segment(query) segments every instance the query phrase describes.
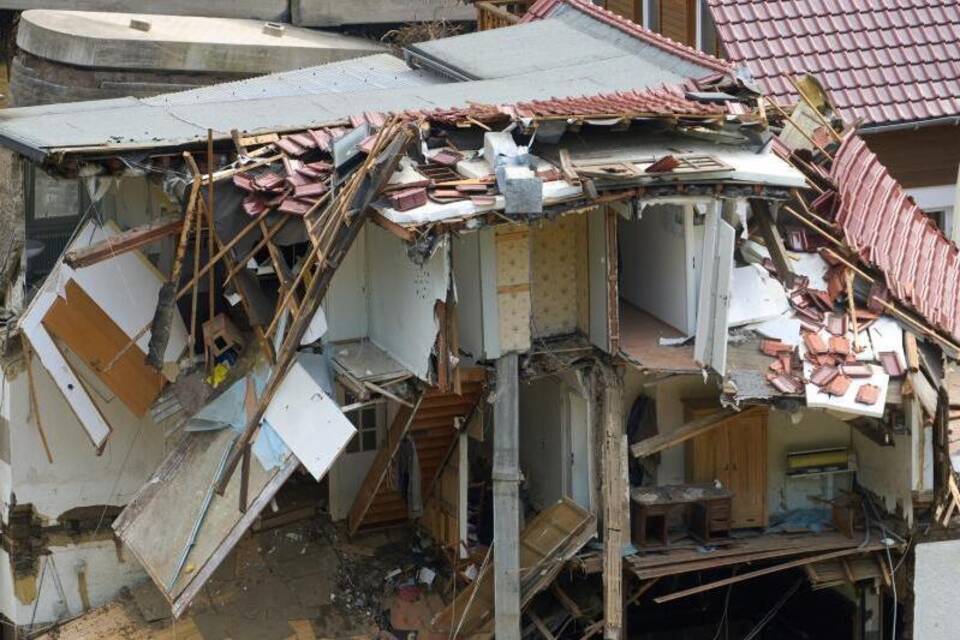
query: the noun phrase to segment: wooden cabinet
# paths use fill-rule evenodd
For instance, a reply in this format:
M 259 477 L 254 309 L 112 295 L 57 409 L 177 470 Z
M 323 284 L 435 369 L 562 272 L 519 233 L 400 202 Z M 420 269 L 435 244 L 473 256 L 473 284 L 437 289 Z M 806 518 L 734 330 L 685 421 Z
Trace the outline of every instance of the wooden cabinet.
M 731 505 L 730 521 L 732 528 L 766 527 L 767 521 L 767 501 L 766 497 L 767 475 L 766 408 L 754 408 L 742 415 L 731 417 L 713 429 L 689 441 L 686 446 L 686 480 L 692 483 L 704 483 L 718 480 L 734 494 Z M 717 411 L 717 405 L 695 401 L 685 402 L 685 419 L 689 421 Z

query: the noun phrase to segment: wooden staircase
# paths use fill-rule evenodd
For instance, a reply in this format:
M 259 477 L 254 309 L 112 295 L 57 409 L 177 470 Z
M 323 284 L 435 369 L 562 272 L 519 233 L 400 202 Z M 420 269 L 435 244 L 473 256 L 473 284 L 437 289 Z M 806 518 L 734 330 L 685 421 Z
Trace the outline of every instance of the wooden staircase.
M 469 417 L 482 397 L 486 376 L 484 369 L 464 369 L 461 373 L 461 393 L 443 392 L 436 388 L 427 389 L 414 403 L 413 408 L 402 407 L 389 428 L 386 439 L 377 452 L 376 457 L 356 496 L 348 517 L 349 533 L 401 524 L 408 520 L 408 509 L 405 497 L 389 485 L 387 478 L 391 464 L 404 437 L 409 434 L 416 448 L 421 474 L 421 488 L 424 502 L 428 497 L 437 476 L 456 440 L 458 432 L 454 419 Z

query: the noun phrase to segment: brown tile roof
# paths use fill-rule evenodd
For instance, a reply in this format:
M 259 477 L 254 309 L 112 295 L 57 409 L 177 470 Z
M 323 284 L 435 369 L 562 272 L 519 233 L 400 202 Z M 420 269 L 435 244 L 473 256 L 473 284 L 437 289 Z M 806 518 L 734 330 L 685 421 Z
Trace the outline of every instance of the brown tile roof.
M 887 286 L 898 299 L 910 305 L 927 321 L 956 340 L 960 338 L 960 251 L 915 204 L 860 137 L 851 134 L 843 141 L 834 158 L 830 175 L 840 198 L 835 220 L 843 232 L 845 242 L 868 263 L 875 266 L 885 277 Z
M 810 72 L 827 88 L 846 121 L 862 118 L 865 124 L 891 124 L 960 115 L 960 3 L 953 0 L 738 0 L 707 0 L 730 62 L 746 65 L 768 94 L 782 101 L 794 101 L 797 96 L 788 78 Z

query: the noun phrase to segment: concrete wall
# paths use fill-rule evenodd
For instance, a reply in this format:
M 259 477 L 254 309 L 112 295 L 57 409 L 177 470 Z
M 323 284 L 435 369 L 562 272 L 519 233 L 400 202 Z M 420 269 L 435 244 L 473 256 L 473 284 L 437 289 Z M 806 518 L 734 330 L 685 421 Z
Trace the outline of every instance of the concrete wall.
M 56 9 L 98 11 L 110 11 L 144 13 L 261 19 L 266 20 L 283 20 L 289 16 L 288 0 L 210 0 L 200 3 L 187 0 L 165 0 L 161 2 L 146 0 L 0 0 L 0 9 L 24 10 L 29 9 Z
M 430 22 L 447 20 L 460 21 L 471 21 L 476 19 L 475 9 L 468 3 L 457 0 L 289 0 L 293 23 L 300 26 L 313 27 L 324 27 L 378 23 Z
M 36 627 L 77 615 L 86 609 L 101 606 L 116 598 L 122 589 L 147 579 L 146 574 L 132 554 L 118 551 L 118 547 L 108 535 L 101 535 L 101 540 L 49 547 L 51 554 L 41 559 L 41 568 L 45 562 L 47 567 L 39 573 L 33 585 L 25 586 L 21 580 L 20 591 L 32 589 L 38 597 L 27 602 L 20 601 L 14 593 L 7 551 L 0 550 L 0 605 L 4 614 L 21 626 L 28 626 L 32 620 Z M 58 577 L 63 589 L 62 596 L 54 577 Z
M 920 640 L 954 640 L 957 636 L 956 612 L 960 609 L 960 592 L 956 587 L 958 566 L 960 568 L 960 540 L 919 543 L 915 549 L 914 587 L 913 638 Z
M 0 378 L 2 393 L 2 416 L 9 423 L 11 464 L 0 462 L 0 508 L 6 516 L 10 503 L 31 504 L 44 527 L 54 526 L 63 512 L 78 507 L 104 505 L 123 506 L 141 486 L 166 455 L 165 432 L 148 417 L 138 419 L 87 372 L 80 376 L 91 389 L 91 396 L 112 426 L 113 431 L 102 454 L 98 456 L 88 437 L 42 365 L 34 359 L 33 370 L 42 423 L 53 459 L 52 465 L 47 459 L 30 406 L 28 377 L 22 361 L 9 363 Z M 36 622 L 53 621 L 68 611 L 75 615 L 83 609 L 77 567 L 86 574 L 86 592 L 89 606 L 99 606 L 115 597 L 121 588 L 142 579 L 144 574 L 138 563 L 127 554 L 118 553 L 107 522 L 94 541 L 90 533 L 86 542 L 73 543 L 55 532 L 49 548 L 53 553 L 53 562 L 48 567 L 42 587 L 39 583 L 42 564 L 33 579 L 22 576 L 13 590 L 13 577 L 5 551 L 0 556 L 0 612 L 22 625 L 34 618 Z M 54 565 L 62 583 L 68 604 L 65 608 L 52 581 Z

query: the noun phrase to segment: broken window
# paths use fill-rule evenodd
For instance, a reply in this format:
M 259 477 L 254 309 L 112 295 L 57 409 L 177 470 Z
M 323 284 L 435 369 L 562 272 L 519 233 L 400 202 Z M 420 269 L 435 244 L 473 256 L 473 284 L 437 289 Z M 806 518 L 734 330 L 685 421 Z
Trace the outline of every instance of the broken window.
M 348 418 L 356 428 L 357 432 L 347 446 L 346 453 L 358 453 L 374 451 L 379 447 L 379 436 L 384 419 L 384 405 L 380 403 L 363 407 L 347 414 Z M 342 407 L 359 402 L 360 398 L 351 392 L 344 392 L 344 400 Z

